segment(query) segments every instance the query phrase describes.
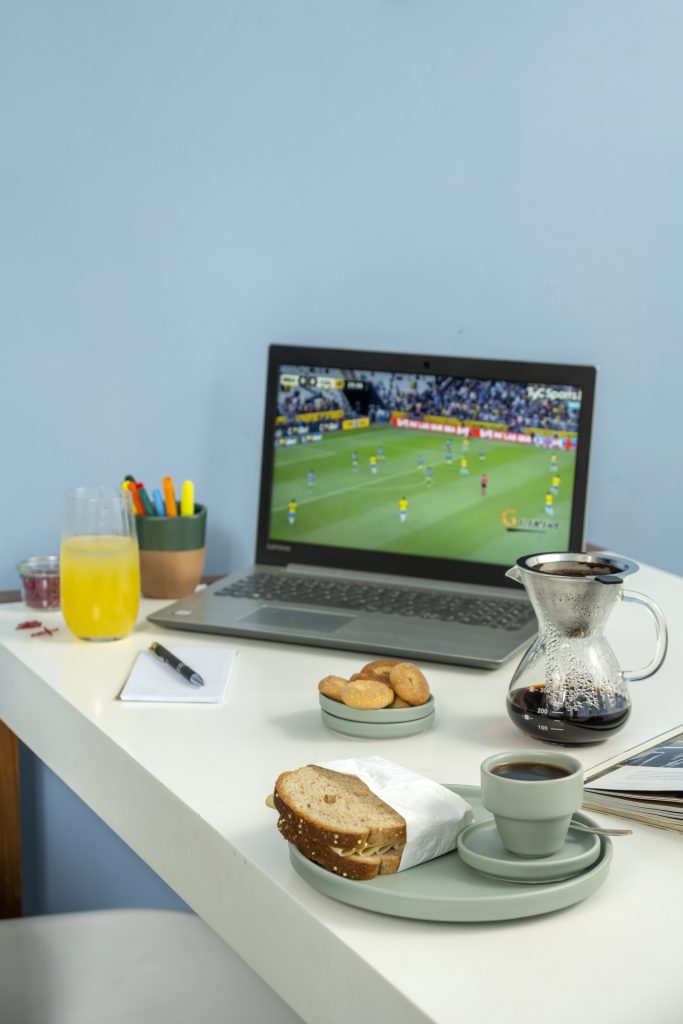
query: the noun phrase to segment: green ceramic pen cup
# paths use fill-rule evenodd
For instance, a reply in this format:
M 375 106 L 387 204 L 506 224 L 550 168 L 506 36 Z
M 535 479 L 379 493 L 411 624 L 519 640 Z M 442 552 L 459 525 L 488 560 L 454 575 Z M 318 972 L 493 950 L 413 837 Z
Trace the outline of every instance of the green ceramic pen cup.
M 193 516 L 135 516 L 140 554 L 141 589 L 144 596 L 151 598 L 180 598 L 192 593 L 200 581 L 204 566 L 207 511 L 205 506 L 195 503 Z

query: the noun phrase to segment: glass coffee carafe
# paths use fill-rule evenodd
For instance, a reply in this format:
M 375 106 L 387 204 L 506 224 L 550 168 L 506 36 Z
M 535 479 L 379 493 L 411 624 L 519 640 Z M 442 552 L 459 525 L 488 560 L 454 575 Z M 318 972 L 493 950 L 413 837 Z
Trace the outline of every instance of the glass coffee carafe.
M 620 729 L 630 716 L 631 703 L 625 683 L 646 678 L 659 669 L 665 655 L 667 640 L 666 625 L 661 611 L 647 596 L 624 589 L 622 578 L 639 570 L 636 563 L 616 555 L 577 553 L 532 554 L 519 559 L 506 575 L 524 585 L 538 619 L 539 635 L 522 658 L 510 685 L 507 700 L 508 713 L 517 727 L 527 734 L 546 741 L 564 744 L 585 744 L 599 742 Z M 644 605 L 654 617 L 656 630 L 655 652 L 650 662 L 640 670 L 622 671 L 603 632 L 613 607 L 621 600 Z

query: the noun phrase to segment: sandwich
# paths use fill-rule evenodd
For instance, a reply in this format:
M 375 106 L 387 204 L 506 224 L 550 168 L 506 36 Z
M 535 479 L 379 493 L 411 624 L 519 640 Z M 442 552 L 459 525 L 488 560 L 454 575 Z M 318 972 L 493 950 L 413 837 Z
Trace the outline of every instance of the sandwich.
M 278 828 L 282 836 L 297 848 L 303 856 L 332 872 L 346 878 L 358 880 L 369 880 L 380 874 L 390 874 L 398 871 L 406 839 L 406 823 L 403 817 L 373 793 L 365 783 L 355 776 L 344 774 L 313 765 L 280 774 L 274 786 L 273 803 L 279 813 Z

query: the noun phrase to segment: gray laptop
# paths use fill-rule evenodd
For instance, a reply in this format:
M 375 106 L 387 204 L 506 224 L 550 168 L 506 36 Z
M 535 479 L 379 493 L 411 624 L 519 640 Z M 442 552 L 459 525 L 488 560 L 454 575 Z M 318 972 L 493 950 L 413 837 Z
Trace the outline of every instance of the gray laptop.
M 595 376 L 593 367 L 274 346 L 269 351 L 256 564 L 149 616 L 151 622 L 171 628 L 319 646 L 373 654 L 494 668 L 527 643 L 536 631 L 536 618 L 522 591 L 504 573 L 520 556 L 541 551 L 582 550 Z

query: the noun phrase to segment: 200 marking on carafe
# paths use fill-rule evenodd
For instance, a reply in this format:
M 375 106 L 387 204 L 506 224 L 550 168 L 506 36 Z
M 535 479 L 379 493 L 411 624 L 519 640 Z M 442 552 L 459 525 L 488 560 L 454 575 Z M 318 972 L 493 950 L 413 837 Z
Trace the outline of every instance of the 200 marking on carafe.
M 545 683 L 522 688 L 507 696 L 507 708 L 511 719 L 520 729 L 528 734 L 547 741 L 565 744 L 588 744 L 598 742 L 624 725 L 630 713 L 630 705 L 622 695 L 614 694 L 607 699 L 598 690 L 594 692 L 594 706 L 579 706 L 571 710 L 565 707 L 560 710 L 553 710 Z

